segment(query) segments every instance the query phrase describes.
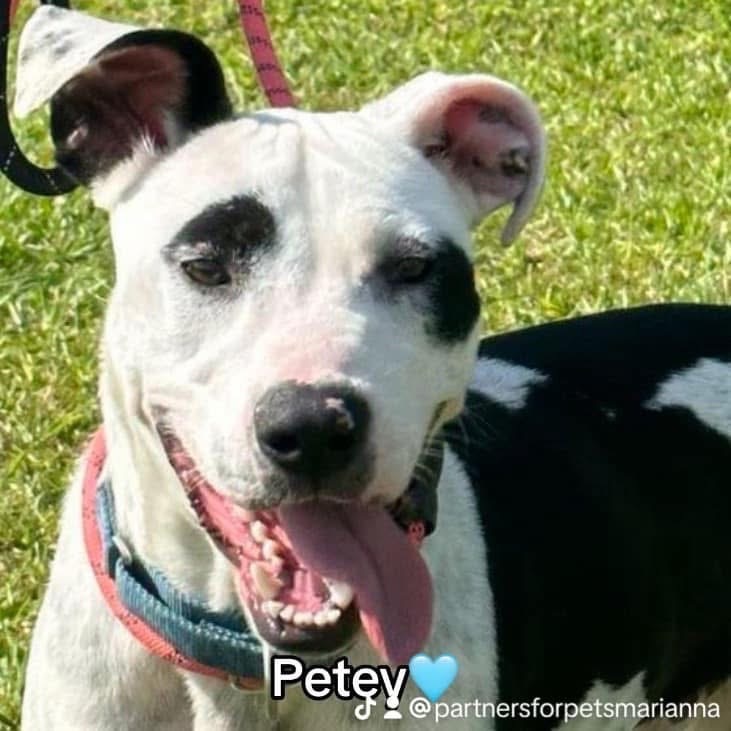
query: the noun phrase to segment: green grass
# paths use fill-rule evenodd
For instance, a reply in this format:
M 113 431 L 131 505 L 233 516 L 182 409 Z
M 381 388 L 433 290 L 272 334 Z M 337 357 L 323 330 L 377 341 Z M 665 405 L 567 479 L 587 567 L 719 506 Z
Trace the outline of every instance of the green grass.
M 731 30 L 726 0 L 464 0 L 459 2 L 403 0 L 268 0 L 269 19 L 281 57 L 304 107 L 323 109 L 353 107 L 428 68 L 487 71 L 520 84 L 539 102 L 550 133 L 550 169 L 542 206 L 517 245 L 505 251 L 496 243 L 502 214 L 482 227 L 478 236 L 479 281 L 484 304 L 484 329 L 491 332 L 611 307 L 667 300 L 729 302 L 731 200 Z M 42 200 L 22 194 L 2 180 L 0 244 L 0 727 L 17 723 L 23 660 L 53 550 L 59 502 L 77 451 L 99 418 L 95 397 L 98 327 L 113 273 L 103 214 L 95 211 L 82 191 L 61 200 Z M 233 1 L 195 2 L 84 0 L 79 6 L 108 17 L 145 24 L 171 25 L 198 32 L 222 55 L 231 89 L 240 110 L 262 105 L 237 26 Z M 24 146 L 42 161 L 50 158 L 44 117 L 18 125 Z M 25 18 L 32 3 L 24 3 L 21 18 Z

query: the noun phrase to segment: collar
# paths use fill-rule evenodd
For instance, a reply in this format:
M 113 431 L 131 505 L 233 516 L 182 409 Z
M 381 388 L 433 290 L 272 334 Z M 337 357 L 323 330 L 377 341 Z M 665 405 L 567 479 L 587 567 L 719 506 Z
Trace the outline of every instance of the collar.
M 264 688 L 265 668 L 261 642 L 248 625 L 242 611 L 214 612 L 207 608 L 203 598 L 178 591 L 158 569 L 146 565 L 136 556 L 117 532 L 113 495 L 110 481 L 101 477 L 106 455 L 104 431 L 101 427 L 94 435 L 88 448 L 82 490 L 82 522 L 86 551 L 100 591 L 113 614 L 149 652 L 183 669 L 227 681 L 242 690 L 258 691 Z M 443 448 L 439 441 L 436 447 L 429 449 L 421 470 L 428 478 L 414 476 L 407 490 L 392 509 L 393 517 L 417 545 L 435 529 L 437 508 L 436 487 L 441 471 Z
M 184 669 L 228 681 L 244 690 L 261 690 L 264 684 L 263 654 L 260 641 L 248 626 L 242 612 L 219 613 L 209 610 L 201 597 L 185 594 L 175 589 L 159 570 L 147 566 L 134 555 L 116 531 L 113 495 L 109 481 L 100 479 L 106 455 L 104 432 L 102 428 L 94 435 L 88 451 L 83 486 L 82 510 L 84 538 L 88 557 L 99 587 L 111 611 L 149 652 Z

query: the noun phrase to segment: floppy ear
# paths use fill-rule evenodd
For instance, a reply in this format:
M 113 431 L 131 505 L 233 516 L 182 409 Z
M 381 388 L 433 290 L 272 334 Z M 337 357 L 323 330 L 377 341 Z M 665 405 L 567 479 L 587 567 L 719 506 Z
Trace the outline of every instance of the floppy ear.
M 34 13 L 24 29 L 20 40 L 15 113 L 22 117 L 49 100 L 51 104 L 51 130 L 58 164 L 77 181 L 92 186 L 96 203 L 109 208 L 167 150 L 173 149 L 195 131 L 228 117 L 232 112 L 220 67 L 214 53 L 197 38 L 181 32 L 168 30 L 143 30 L 94 18 L 81 13 L 44 5 Z
M 415 78 L 388 95 L 364 107 L 363 113 L 371 115 L 374 123 L 404 138 L 442 171 L 464 199 L 474 224 L 504 203 L 513 202 L 513 210 L 502 232 L 502 243 L 510 243 L 518 234 L 535 206 L 543 181 L 546 151 L 545 133 L 538 112 L 530 99 L 515 87 L 494 77 L 483 75 L 451 75 L 429 72 Z

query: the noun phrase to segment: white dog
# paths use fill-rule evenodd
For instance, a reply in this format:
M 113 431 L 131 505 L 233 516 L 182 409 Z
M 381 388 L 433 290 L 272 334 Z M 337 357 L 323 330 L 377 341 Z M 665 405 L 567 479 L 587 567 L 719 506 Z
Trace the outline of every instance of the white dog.
M 334 697 L 317 702 L 291 687 L 283 701 L 270 700 L 264 684 L 270 654 L 296 655 L 313 664 L 346 655 L 352 665 L 403 664 L 418 651 L 453 654 L 460 666 L 449 700 L 495 702 L 539 695 L 569 700 L 623 685 L 629 699 L 649 698 L 651 664 L 636 668 L 630 652 L 619 666 L 598 651 L 588 660 L 564 640 L 570 671 L 561 673 L 535 636 L 535 657 L 520 650 L 515 636 L 539 610 L 505 594 L 504 565 L 493 565 L 483 486 L 491 483 L 474 448 L 499 443 L 491 423 L 526 411 L 531 393 L 548 387 L 550 370 L 519 365 L 521 346 L 510 358 L 484 353 L 471 394 L 483 400 L 445 432 L 453 446 L 444 448 L 442 427 L 462 412 L 477 358 L 479 306 L 471 265 L 470 227 L 504 203 L 514 206 L 502 236 L 511 241 L 529 217 L 542 183 L 545 149 L 543 128 L 533 104 L 517 88 L 489 76 L 425 74 L 358 111 L 318 114 L 288 109 L 233 115 L 216 58 L 202 42 L 181 32 L 140 30 L 45 6 L 28 22 L 21 41 L 16 108 L 21 115 L 50 100 L 52 132 L 59 164 L 109 212 L 117 278 L 104 330 L 101 387 L 104 429 L 85 456 L 65 502 L 57 554 L 32 643 L 23 711 L 24 729 L 191 729 L 210 731 L 269 728 L 332 729 L 360 724 L 353 704 Z M 410 684 L 400 706 L 402 729 L 434 724 L 409 717 L 407 701 L 419 692 Z M 516 573 L 516 589 L 550 580 L 536 563 L 532 584 Z M 528 541 L 524 563 L 552 552 Z M 492 728 L 493 720 L 472 716 L 457 727 Z M 373 726 L 387 725 L 380 700 L 369 719 Z M 502 409 L 482 421 L 478 415 L 490 399 Z M 419 544 L 435 523 L 434 494 L 439 493 L 439 528 Z M 513 445 L 533 435 L 506 427 Z M 523 507 L 544 511 L 546 494 Z M 502 549 L 498 530 L 496 559 L 519 555 Z M 546 728 L 544 719 L 509 728 Z M 552 605 L 546 616 L 572 618 Z M 573 564 L 558 558 L 549 569 Z

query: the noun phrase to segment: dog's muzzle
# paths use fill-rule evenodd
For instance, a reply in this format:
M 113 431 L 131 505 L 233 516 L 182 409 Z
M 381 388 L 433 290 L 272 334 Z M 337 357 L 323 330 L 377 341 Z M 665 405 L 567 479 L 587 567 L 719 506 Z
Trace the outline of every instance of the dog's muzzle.
M 256 510 L 244 510 L 207 481 L 170 427 L 158 426 L 168 457 L 203 528 L 232 563 L 240 600 L 263 640 L 279 650 L 323 656 L 341 651 L 354 641 L 361 627 L 375 649 L 389 662 L 401 664 L 422 648 L 431 628 L 433 601 L 431 576 L 418 548 L 426 531 L 434 528 L 436 501 L 426 496 L 437 488 L 415 478 L 399 500 L 391 506 L 369 505 L 340 493 L 337 500 L 318 494 Z M 289 451 L 278 444 L 280 452 L 293 451 L 292 460 L 299 465 L 304 430 L 351 435 L 344 448 L 347 454 L 357 454 L 367 427 L 367 411 L 357 412 L 357 399 L 341 391 L 317 390 L 295 393 L 294 402 L 307 413 L 298 420 L 298 431 Z M 430 444 L 427 451 L 441 455 L 441 448 Z M 268 435 L 272 421 L 265 421 L 261 430 Z M 439 465 L 425 473 L 439 477 Z M 344 430 L 336 422 L 341 419 L 349 420 Z M 292 391 L 285 400 L 290 408 Z M 429 513 L 419 520 L 422 508 Z

